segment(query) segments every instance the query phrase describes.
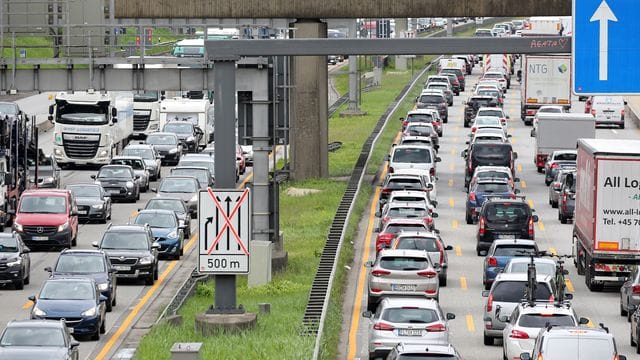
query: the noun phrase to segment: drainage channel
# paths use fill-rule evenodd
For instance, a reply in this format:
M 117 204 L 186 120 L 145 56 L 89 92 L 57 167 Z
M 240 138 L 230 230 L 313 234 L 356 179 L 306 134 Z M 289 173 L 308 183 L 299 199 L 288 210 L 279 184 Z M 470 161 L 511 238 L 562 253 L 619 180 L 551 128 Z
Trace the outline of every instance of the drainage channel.
M 351 175 L 347 186 L 332 222 L 320 260 L 317 271 L 310 290 L 308 301 L 303 318 L 302 335 L 316 336 L 313 359 L 317 359 L 319 355 L 320 341 L 332 285 L 345 231 L 351 214 L 355 198 L 360 188 L 366 167 L 370 157 L 373 146 L 378 139 L 385 125 L 407 95 L 410 90 L 425 73 L 431 69 L 437 58 L 421 71 L 417 77 L 402 90 L 379 119 L 371 134 L 364 143 Z

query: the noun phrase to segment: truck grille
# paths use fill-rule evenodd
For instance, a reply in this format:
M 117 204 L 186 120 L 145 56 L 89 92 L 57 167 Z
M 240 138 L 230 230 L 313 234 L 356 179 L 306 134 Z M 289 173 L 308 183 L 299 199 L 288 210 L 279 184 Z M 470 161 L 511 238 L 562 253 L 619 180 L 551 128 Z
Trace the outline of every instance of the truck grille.
M 66 155 L 71 158 L 92 158 L 96 155 L 99 145 L 99 141 L 81 140 L 71 140 L 63 139 L 63 145 Z
M 138 259 L 136 258 L 125 258 L 123 259 L 119 257 L 110 257 L 111 264 L 114 265 L 135 265 L 138 261 Z
M 134 113 L 133 122 L 133 127 L 134 131 L 143 131 L 147 130 L 150 120 L 150 115 L 135 115 Z
M 36 226 L 38 225 L 32 226 L 25 226 L 27 225 L 23 226 L 23 227 L 25 234 L 38 236 L 40 235 L 44 236 L 48 235 L 52 235 L 56 233 L 57 231 L 57 226 Z

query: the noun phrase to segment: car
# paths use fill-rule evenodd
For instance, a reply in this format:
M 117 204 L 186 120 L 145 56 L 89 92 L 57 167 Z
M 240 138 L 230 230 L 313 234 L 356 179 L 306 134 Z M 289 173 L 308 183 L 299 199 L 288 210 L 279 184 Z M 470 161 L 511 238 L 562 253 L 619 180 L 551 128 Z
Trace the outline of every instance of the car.
M 440 116 L 444 123 L 448 123 L 448 108 L 446 96 L 442 90 L 430 89 L 432 90 L 423 90 L 420 95 L 416 99 L 416 108 L 419 109 L 432 108 L 438 110 Z
M 170 175 L 175 176 L 190 176 L 195 177 L 198 181 L 201 190 L 205 190 L 210 187 L 214 187 L 213 177 L 210 172 L 208 168 L 203 167 L 189 166 L 179 166 L 174 168 L 170 170 Z
M 437 200 L 437 177 L 429 174 L 427 171 L 420 169 L 409 168 L 407 169 L 400 169 L 393 171 L 397 175 L 409 175 L 420 176 L 423 180 L 426 185 L 422 190 L 426 192 L 429 198 L 432 202 Z
M 476 114 L 477 117 L 488 116 L 493 117 L 497 117 L 501 120 L 502 125 L 506 127 L 507 123 L 507 122 L 510 118 L 504 111 L 501 107 L 483 107 L 479 109 L 478 110 Z
M 104 233 L 101 240 L 93 242 L 92 245 L 106 253 L 114 269 L 115 269 L 117 278 L 144 279 L 147 285 L 153 285 L 158 278 L 158 249 L 160 249 L 160 244 L 154 241 L 153 235 L 149 226 L 131 225 L 110 225 Z
M 245 160 L 246 165 L 249 166 L 253 166 L 253 146 L 251 145 L 241 145 L 243 156 Z
M 533 349 L 536 339 L 542 328 L 561 326 L 576 326 L 588 324 L 589 319 L 585 318 L 578 319 L 574 311 L 569 302 L 559 303 L 561 304 L 544 302 L 540 303 L 532 302 L 523 302 L 516 307 L 509 317 L 503 316 L 500 320 L 504 320 L 506 325 L 503 331 L 503 358 L 508 359 L 519 359 L 520 354 L 524 352 L 530 353 Z
M 464 119 L 463 123 L 464 127 L 469 127 L 471 123 L 475 117 L 480 108 L 487 107 L 497 107 L 497 99 L 491 96 L 481 95 L 474 95 L 470 97 L 463 103 L 464 107 Z
M 168 176 L 161 181 L 157 189 L 152 189 L 153 192 L 156 192 L 158 197 L 176 197 L 182 199 L 193 218 L 197 218 L 198 206 L 198 196 L 200 185 L 197 179 L 192 176 Z
M 156 142 L 160 142 L 161 137 L 157 137 L 156 133 L 147 135 L 146 144 L 130 144 L 125 147 L 122 152 L 122 156 L 140 157 L 143 161 L 151 181 L 157 181 L 161 176 L 162 155 L 153 143 Z M 149 140 L 149 135 L 153 135 L 150 139 Z
M 575 205 L 576 187 L 576 183 L 575 179 L 577 174 L 576 172 L 572 172 L 566 175 L 561 185 L 561 188 L 559 196 L 558 211 L 558 218 L 561 223 L 565 224 L 574 217 Z
M 505 96 L 501 89 L 490 86 L 481 85 L 474 91 L 474 95 L 479 96 L 488 96 L 494 98 L 494 102 L 498 108 L 503 108 L 505 100 Z
M 505 143 L 509 142 L 510 135 L 506 135 L 504 131 L 500 129 L 494 128 L 480 128 L 476 130 L 476 132 L 470 135 L 470 139 L 465 142 L 469 147 L 467 150 L 471 148 L 471 144 L 482 142 L 496 142 Z
M 595 117 L 596 126 L 601 125 L 616 125 L 623 130 L 625 126 L 625 102 L 623 96 L 593 96 L 589 101 L 588 99 L 586 108 L 590 109 L 590 113 Z
M 177 165 L 179 167 L 187 167 L 191 166 L 196 167 L 204 167 L 208 169 L 211 175 L 211 181 L 215 183 L 215 160 L 213 152 L 208 154 L 187 154 L 183 156 L 180 160 Z M 236 181 L 239 177 L 239 173 L 236 168 Z
M 50 278 L 45 280 L 37 297 L 29 295 L 29 300 L 33 302 L 30 314 L 30 319 L 43 320 L 57 320 L 64 319 L 67 327 L 72 328 L 74 337 L 89 335 L 92 340 L 100 340 L 100 334 L 106 333 L 106 304 L 107 298 L 101 294 L 95 281 L 90 278 Z
M 442 72 L 437 76 L 445 76 L 448 78 L 453 90 L 456 95 L 460 95 L 460 91 L 464 91 L 465 90 L 461 89 L 461 84 L 459 80 L 457 75 L 453 73 Z
M 78 221 L 77 208 L 74 197 L 70 191 L 66 190 L 42 189 L 44 190 L 27 190 L 21 196 L 17 208 L 13 225 L 13 230 L 19 234 L 25 244 L 33 248 L 38 247 L 47 249 L 54 247 L 70 248 L 76 245 L 78 232 Z
M 497 131 L 502 130 L 507 137 L 507 130 L 505 125 L 503 125 L 499 117 L 493 116 L 488 116 L 484 115 L 484 116 L 477 115 L 474 119 L 473 123 L 471 127 L 471 134 L 473 134 L 480 129 L 493 129 Z
M 599 360 L 604 359 L 627 360 L 626 356 L 619 354 L 614 337 L 602 323 L 600 328 L 589 328 L 581 326 L 552 326 L 541 329 L 537 337 L 531 353 L 525 352 L 520 354 L 520 359 L 525 360 L 529 360 L 540 359 L 541 354 L 544 354 L 544 359 L 581 360 Z
M 376 228 L 377 235 L 375 244 L 377 253 L 383 249 L 389 248 L 394 237 L 399 233 L 403 231 L 429 231 L 429 230 L 423 220 L 417 219 L 390 219 L 383 228 Z
M 550 184 L 548 191 L 548 201 L 552 208 L 558 208 L 559 201 L 562 188 L 562 183 L 567 174 L 575 173 L 575 169 L 568 169 L 564 170 L 562 169 L 557 171 L 554 178 Z
M 545 185 L 549 186 L 553 180 L 558 170 L 565 169 L 575 169 L 577 162 L 577 150 L 558 150 L 554 151 L 550 154 L 544 167 L 545 179 Z
M 367 310 L 374 311 L 382 298 L 392 296 L 409 296 L 424 297 L 439 300 L 438 264 L 433 264 L 427 252 L 422 250 L 385 250 L 380 251 L 374 261 L 367 262 L 366 266 L 370 269 L 368 279 L 368 289 Z
M 494 33 L 490 30 L 492 29 L 476 29 L 474 33 L 474 37 L 494 37 Z
M 631 321 L 632 313 L 634 312 L 629 309 L 637 309 L 640 305 L 640 266 L 634 265 L 627 280 L 623 284 L 620 289 L 620 316 L 626 316 L 628 321 Z
M 493 345 L 495 338 L 501 338 L 505 323 L 501 321 L 498 317 L 510 316 L 512 312 L 523 300 L 527 291 L 528 274 L 513 273 L 509 274 L 500 274 L 496 277 L 491 289 L 482 291 L 482 296 L 487 298 L 484 308 L 484 315 L 483 317 L 484 325 L 483 335 L 484 345 Z M 533 298 L 535 301 L 553 301 L 556 287 L 553 277 L 545 275 L 536 275 L 537 284 Z
M 147 192 L 149 188 L 150 180 L 150 173 L 146 166 L 145 161 L 141 157 L 135 156 L 114 156 L 109 164 L 114 165 L 125 165 L 129 166 L 133 169 L 135 177 L 137 177 L 136 181 L 141 192 Z
M 413 122 L 408 124 L 402 134 L 402 136 L 422 136 L 431 138 L 432 147 L 437 151 L 439 148 L 439 135 L 436 130 L 432 123 L 425 123 Z
M 500 84 L 504 93 L 508 92 L 507 91 L 508 85 L 507 79 L 504 73 L 500 71 L 494 70 L 493 69 L 483 74 L 480 80 L 497 80 Z
M 472 186 L 477 180 L 485 178 L 494 178 L 505 179 L 514 190 L 515 188 L 515 183 L 520 182 L 520 178 L 514 177 L 511 171 L 508 167 L 498 166 L 477 166 L 472 176 L 470 181 L 469 186 Z
M 538 248 L 536 242 L 531 240 L 513 239 L 514 240 L 501 239 L 497 239 L 491 245 L 483 262 L 483 283 L 485 290 L 489 290 L 497 274 L 501 273 L 506 265 L 512 258 L 523 257 L 528 258 L 531 256 L 535 256 L 538 252 Z
M 523 197 L 519 197 L 515 199 L 505 199 L 491 198 L 485 202 L 479 212 L 479 216 L 476 239 L 477 238 L 476 251 L 479 256 L 487 255 L 486 254 L 494 240 L 502 238 L 521 239 L 535 240 L 535 236 L 534 223 L 538 221 L 538 217 L 530 207 Z
M 173 120 L 166 123 L 162 128 L 162 132 L 174 133 L 182 143 L 184 149 L 188 152 L 197 152 L 204 132 L 194 124 L 189 121 L 177 120 Z
M 125 200 L 130 202 L 134 202 L 140 198 L 140 179 L 139 175 L 135 175 L 133 168 L 127 165 L 106 165 L 101 167 L 97 174 L 91 176 L 91 178 L 95 180 L 95 183 L 102 186 L 104 190 L 108 193 L 113 200 L 120 199 Z
M 522 273 L 526 274 L 531 261 L 530 257 L 512 257 L 507 263 L 501 273 Z M 548 258 L 533 257 L 533 262 L 536 269 L 536 273 L 540 275 L 544 275 L 555 276 L 557 264 L 555 260 Z
M 434 147 L 431 136 L 402 136 L 399 141 L 397 145 L 422 145 L 432 147 Z
M 434 128 L 438 134 L 438 136 L 443 136 L 443 130 L 438 110 L 432 109 L 417 109 L 415 110 L 409 111 L 403 121 L 402 130 L 404 131 L 410 123 L 431 123 Z
M 367 311 L 363 313 L 363 317 L 368 318 L 368 345 L 369 359 L 384 358 L 400 342 L 409 341 L 413 344 L 449 344 L 449 333 L 448 320 L 455 319 L 455 315 L 451 313 L 444 314 L 437 301 L 432 299 L 403 297 L 399 298 L 383 298 L 375 311 Z
M 388 200 L 392 191 L 403 190 L 411 190 L 424 192 L 426 193 L 432 189 L 433 189 L 433 185 L 429 186 L 429 184 L 424 176 L 417 175 L 397 174 L 390 173 L 386 175 L 381 185 L 381 189 L 378 204 L 378 211 L 381 211 Z
M 465 80 L 465 76 L 460 68 L 451 68 L 447 67 L 440 70 L 439 74 L 441 75 L 450 73 L 456 75 L 460 84 L 460 87 L 461 91 L 465 91 L 465 87 L 466 83 Z
M 409 168 L 414 169 L 426 170 L 432 176 L 436 176 L 436 163 L 441 161 L 441 157 L 436 156 L 433 147 L 413 145 L 399 145 L 392 148 L 390 155 L 387 155 L 389 173 L 392 173 L 396 170 Z
M 247 164 L 244 156 L 244 152 L 242 148 L 239 144 L 236 144 L 236 166 L 240 175 L 244 175 L 246 172 L 246 168 Z
M 96 283 L 102 295 L 106 297 L 106 311 L 110 313 L 117 302 L 117 282 L 115 272 L 108 257 L 104 251 L 85 249 L 74 249 L 72 250 L 63 250 L 59 255 L 54 266 L 45 268 L 50 274 L 54 278 L 62 277 L 67 278 L 76 277 L 87 278 L 92 278 Z
M 112 213 L 112 203 L 110 195 L 98 184 L 86 183 L 88 184 L 78 184 L 68 185 L 64 188 L 73 194 L 77 205 L 78 211 L 77 211 L 79 219 L 88 221 L 93 220 L 97 220 L 104 224 L 111 219 Z
M 460 94 L 460 88 L 459 83 L 455 74 L 450 77 L 446 75 L 430 75 L 427 79 L 424 89 L 426 89 L 429 84 L 433 82 L 443 82 L 448 84 L 452 92 L 457 96 Z
M 54 155 L 47 155 L 40 148 L 37 155 L 38 163 L 37 167 L 38 173 L 38 180 L 35 179 L 35 172 L 36 168 L 35 159 L 31 157 L 26 158 L 29 169 L 29 181 L 40 189 L 49 188 L 58 188 L 61 183 L 61 170 L 56 161 Z
M 534 133 L 537 132 L 538 124 L 539 114 L 550 113 L 562 113 L 566 112 L 564 107 L 563 106 L 555 105 L 544 105 L 539 108 L 536 112 L 533 122 Z
M 152 145 L 159 155 L 162 165 L 168 164 L 177 165 L 183 153 L 183 147 L 181 142 L 177 135 L 173 133 L 161 132 L 147 134 L 146 144 Z M 125 154 L 129 154 L 126 151 Z
M 79 354 L 78 350 L 80 343 L 71 336 L 70 331 L 65 322 L 61 320 L 10 320 L 0 336 L 0 358 L 5 359 L 36 359 L 59 360 L 79 360 Z
M 189 225 L 181 224 L 175 212 L 170 210 L 154 210 L 149 209 L 139 211 L 132 223 L 139 225 L 149 225 L 154 238 L 154 241 L 160 245 L 158 252 L 158 256 L 179 260 L 184 253 L 184 228 Z
M 442 287 L 447 285 L 447 280 L 448 258 L 446 251 L 453 250 L 451 245 L 445 245 L 438 232 L 435 231 L 423 232 L 404 231 L 397 234 L 395 238 L 392 240 L 390 248 L 395 249 L 422 250 L 427 251 L 433 262 L 440 265 L 439 278 L 440 286 Z
M 425 89 L 428 90 L 436 89 L 437 90 L 442 90 L 445 95 L 447 101 L 447 105 L 449 106 L 453 106 L 453 101 L 454 93 L 451 88 L 448 81 L 446 82 L 431 82 L 427 85 Z
M 515 198 L 515 195 L 519 193 L 519 189 L 513 189 L 513 186 L 506 180 L 502 178 L 480 178 L 470 185 L 466 203 L 465 204 L 465 219 L 467 224 L 473 224 L 473 222 L 487 198 L 496 196 L 500 197 Z
M 637 310 L 638 306 L 630 304 L 627 311 L 631 314 L 630 321 L 630 345 L 636 348 L 636 353 L 640 354 L 640 311 Z
M 30 283 L 30 274 L 31 266 L 30 249 L 23 242 L 21 238 L 15 231 L 11 233 L 0 233 L 0 284 L 13 284 L 16 290 L 21 290 Z
M 430 212 L 428 206 L 425 204 L 417 202 L 399 202 L 388 202 L 384 207 L 382 212 L 376 212 L 375 215 L 380 218 L 380 223 L 379 227 L 383 227 L 390 219 L 422 219 L 427 227 L 432 231 L 435 227 L 433 218 L 437 218 L 438 214 Z
M 186 239 L 191 237 L 190 223 L 191 225 L 191 215 L 184 202 L 184 201 L 178 198 L 162 197 L 158 198 L 153 198 L 148 200 L 144 208 L 145 209 L 158 210 L 164 209 L 165 210 L 170 210 L 174 212 L 179 220 L 179 224 L 183 227 Z M 143 209 L 138 209 L 138 211 L 142 211 Z
M 433 200 L 431 197 L 431 192 L 418 191 L 410 190 L 396 190 L 392 191 L 388 199 L 388 202 L 415 202 L 420 203 L 426 205 L 431 214 L 437 205 L 437 201 Z
M 469 148 L 462 151 L 461 156 L 466 160 L 465 173 L 465 180 L 464 184 L 467 188 L 472 176 L 477 166 L 504 166 L 510 168 L 513 176 L 515 176 L 515 161 L 518 155 L 513 149 L 512 144 L 499 141 L 482 142 L 470 143 Z
M 391 351 L 386 359 L 387 360 L 419 359 L 462 360 L 462 358 L 453 345 L 449 344 L 410 344 L 398 343 Z

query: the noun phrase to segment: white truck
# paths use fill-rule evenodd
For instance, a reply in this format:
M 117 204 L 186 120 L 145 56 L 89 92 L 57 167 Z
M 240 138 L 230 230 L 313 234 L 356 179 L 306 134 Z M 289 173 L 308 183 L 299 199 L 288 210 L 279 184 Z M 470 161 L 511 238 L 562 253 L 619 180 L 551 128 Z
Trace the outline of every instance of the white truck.
M 131 93 L 103 93 L 91 91 L 85 92 L 61 92 L 56 95 L 54 104 L 49 106 L 49 120 L 55 123 L 53 134 L 54 138 L 54 156 L 60 166 L 69 165 L 83 165 L 88 164 L 101 165 L 110 163 L 112 157 L 118 154 L 129 141 L 133 134 L 133 97 Z
M 521 119 L 527 125 L 531 125 L 538 109 L 544 105 L 558 105 L 563 107 L 567 110 L 571 108 L 571 57 L 567 55 L 546 55 L 544 56 L 524 55 L 523 70 L 524 91 L 521 91 Z
M 213 140 L 214 126 L 214 107 L 208 98 L 198 99 L 192 99 L 181 97 L 175 97 L 166 99 L 161 101 L 160 110 L 160 129 L 162 129 L 167 122 L 178 120 L 183 121 L 188 120 L 198 127 L 203 131 L 203 135 L 200 140 L 199 147 L 204 148 Z
M 159 130 L 160 116 L 160 108 L 161 96 L 159 91 L 144 91 L 133 96 L 134 105 L 133 112 L 133 136 L 136 138 L 143 138 L 150 133 L 155 132 Z
M 546 35 L 559 35 L 563 27 L 563 20 L 559 17 L 548 17 L 531 17 L 529 20 L 529 24 L 528 28 L 524 29 L 522 33 L 523 36 Z M 566 35 L 564 31 L 562 35 Z
M 583 138 L 588 139 L 596 138 L 595 118 L 591 114 L 571 113 L 540 113 L 538 116 L 538 123 L 536 133 L 536 154 L 534 161 L 539 172 L 543 169 L 548 157 L 553 151 L 560 150 L 575 150 L 579 139 Z
M 585 282 L 591 291 L 601 290 L 604 284 L 620 285 L 625 282 L 633 265 L 640 265 L 640 140 L 604 139 L 582 139 L 578 141 L 575 211 L 575 218 L 573 234 L 573 249 L 574 261 L 580 275 L 585 275 Z

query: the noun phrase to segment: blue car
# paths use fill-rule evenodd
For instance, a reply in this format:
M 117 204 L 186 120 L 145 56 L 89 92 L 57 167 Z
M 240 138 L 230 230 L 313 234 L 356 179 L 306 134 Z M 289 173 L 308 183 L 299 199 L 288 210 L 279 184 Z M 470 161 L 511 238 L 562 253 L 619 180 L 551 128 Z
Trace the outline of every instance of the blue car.
M 64 320 L 68 328 L 73 329 L 74 336 L 89 335 L 92 340 L 99 340 L 101 334 L 105 333 L 106 313 L 106 297 L 101 295 L 95 280 L 88 278 L 50 278 L 45 281 L 41 289 L 38 297 L 30 296 L 29 298 L 34 304 L 29 318 L 41 320 Z
M 134 221 L 135 224 L 142 225 L 148 224 L 150 226 L 154 239 L 160 246 L 158 255 L 165 258 L 180 259 L 184 251 L 184 234 L 186 225 L 180 222 L 175 212 L 170 210 L 152 209 L 144 209 L 139 212 Z
M 485 290 L 489 290 L 497 275 L 502 272 L 502 271 L 512 258 L 521 257 L 527 257 L 538 254 L 538 248 L 536 242 L 533 240 L 517 239 L 498 239 L 493 242 L 486 255 L 483 266 L 483 282 Z
M 506 178 L 483 178 L 474 183 L 469 190 L 466 203 L 466 223 L 471 225 L 474 221 L 474 218 L 479 214 L 480 209 L 489 196 L 506 197 L 510 197 L 514 198 L 519 191 L 518 189 L 513 189 Z

